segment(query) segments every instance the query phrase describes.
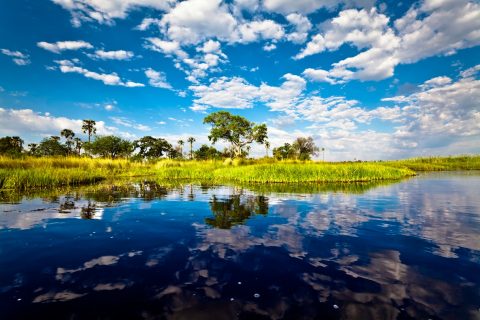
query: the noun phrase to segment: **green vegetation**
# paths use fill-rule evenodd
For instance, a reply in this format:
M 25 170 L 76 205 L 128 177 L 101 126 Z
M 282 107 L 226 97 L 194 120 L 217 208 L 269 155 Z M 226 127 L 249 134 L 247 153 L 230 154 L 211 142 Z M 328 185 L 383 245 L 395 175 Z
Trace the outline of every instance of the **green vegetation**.
M 466 170 L 480 170 L 480 156 L 470 156 L 464 155 L 463 156 L 435 157 L 415 158 L 409 159 L 383 162 L 381 163 L 393 167 L 402 168 L 408 168 L 415 171 L 443 171 Z
M 131 177 L 147 177 L 156 181 L 181 182 L 192 182 L 214 184 L 224 183 L 247 184 L 301 184 L 370 182 L 401 179 L 415 174 L 415 171 L 450 170 L 480 170 L 480 156 L 464 156 L 441 158 L 423 158 L 381 162 L 359 162 L 331 163 L 310 161 L 311 157 L 326 149 L 317 147 L 312 137 L 299 137 L 292 144 L 288 143 L 273 149 L 273 158 L 268 158 L 269 146 L 266 124 L 256 124 L 244 118 L 225 111 L 219 111 L 206 116 L 203 123 L 211 125 L 209 139 L 213 144 L 222 139 L 230 145 L 223 152 L 205 144 L 197 150 L 192 150 L 196 137 L 179 140 L 177 146 L 172 146 L 166 139 L 149 136 L 145 136 L 134 141 L 130 141 L 114 136 L 96 136 L 96 122 L 92 120 L 83 120 L 82 130 L 88 137 L 88 141 L 81 141 L 71 129 L 63 129 L 59 135 L 43 139 L 39 144 L 30 143 L 28 151 L 23 149 L 23 140 L 19 137 L 0 137 L 0 189 L 27 190 L 38 188 L 51 188 L 61 186 L 73 186 L 96 183 L 103 180 L 115 180 Z M 247 159 L 252 142 L 265 146 L 267 157 L 260 159 Z M 183 147 L 187 141 L 190 149 L 184 154 Z
M 164 160 L 148 162 L 138 162 L 122 159 L 113 160 L 70 157 L 54 158 L 42 158 L 28 157 L 20 159 L 0 157 L 0 189 L 10 189 L 27 190 L 33 188 L 46 188 L 60 186 L 70 186 L 93 183 L 108 179 L 119 179 L 125 177 L 132 177 L 147 176 L 151 179 L 169 181 L 220 183 L 286 183 L 349 182 L 372 181 L 391 179 L 400 179 L 415 173 L 407 169 L 389 167 L 380 164 L 362 163 L 339 163 L 335 164 L 308 162 L 271 162 L 274 160 L 244 160 L 238 159 L 222 161 L 190 161 Z

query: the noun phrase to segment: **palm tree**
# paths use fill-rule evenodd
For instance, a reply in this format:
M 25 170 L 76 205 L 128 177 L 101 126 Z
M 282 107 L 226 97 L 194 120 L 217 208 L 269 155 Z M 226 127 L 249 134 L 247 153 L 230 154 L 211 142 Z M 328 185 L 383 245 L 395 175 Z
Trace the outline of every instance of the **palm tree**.
M 75 149 L 77 154 L 80 155 L 81 150 L 83 143 L 83 142 L 80 138 L 76 137 L 73 139 L 75 143 Z
M 180 147 L 180 152 L 183 159 L 183 149 L 184 141 L 180 139 L 179 141 L 178 139 L 178 144 Z
M 68 152 L 71 153 L 72 149 L 73 142 L 73 138 L 75 135 L 75 134 L 72 130 L 68 129 L 63 129 L 61 132 L 61 136 L 62 136 L 66 139 L 66 143 L 65 143 L 68 149 Z
M 83 132 L 88 134 L 88 141 L 90 144 L 91 140 L 91 135 L 96 133 L 96 127 L 95 129 L 96 122 L 93 120 L 83 120 L 82 130 Z
M 267 141 L 265 142 L 266 154 L 267 159 L 269 156 L 270 143 Z
M 189 137 L 187 140 L 190 144 L 190 159 L 193 159 L 193 143 L 197 140 L 193 137 Z

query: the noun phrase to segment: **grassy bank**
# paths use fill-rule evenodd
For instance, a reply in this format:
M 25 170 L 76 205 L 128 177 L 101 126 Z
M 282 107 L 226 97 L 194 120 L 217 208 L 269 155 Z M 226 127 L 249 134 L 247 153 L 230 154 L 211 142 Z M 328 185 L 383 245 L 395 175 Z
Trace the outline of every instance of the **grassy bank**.
M 139 176 L 151 174 L 150 170 L 151 166 L 126 160 L 93 159 L 85 158 L 33 158 L 13 159 L 4 157 L 0 157 L 0 189 L 8 189 L 27 190 L 33 188 L 48 188 L 60 186 L 72 186 L 95 183 L 109 178 Z
M 433 157 L 415 158 L 400 160 L 384 162 L 381 163 L 390 166 L 400 168 L 408 168 L 415 171 L 444 171 L 467 170 L 480 170 L 480 156 L 453 156 L 449 157 Z
M 379 162 L 347 163 L 298 162 L 292 161 L 281 162 L 270 159 L 234 161 L 180 161 L 164 160 L 142 163 L 121 159 L 117 160 L 80 158 L 31 158 L 13 159 L 5 157 L 0 157 L 0 189 L 28 190 L 34 188 L 49 188 L 61 186 L 73 186 L 96 183 L 103 180 L 114 180 L 133 177 L 148 177 L 157 181 L 174 181 L 206 183 L 255 183 L 259 184 L 276 183 L 338 183 L 367 182 L 387 180 L 395 180 L 410 176 L 420 171 L 465 170 L 480 170 L 480 156 L 457 156 L 455 157 L 440 157 L 418 158 L 394 161 Z
M 62 186 L 72 186 L 96 183 L 103 180 L 112 180 L 130 177 L 148 177 L 160 181 L 181 181 L 217 183 L 276 183 L 361 182 L 399 179 L 415 174 L 410 170 L 405 168 L 389 166 L 377 163 L 327 163 L 305 162 L 277 162 L 270 160 L 246 161 L 179 161 L 163 160 L 151 163 L 142 163 L 125 160 L 92 159 L 86 158 L 26 158 L 20 159 L 0 158 L 0 189 L 28 190 L 34 188 L 48 188 Z

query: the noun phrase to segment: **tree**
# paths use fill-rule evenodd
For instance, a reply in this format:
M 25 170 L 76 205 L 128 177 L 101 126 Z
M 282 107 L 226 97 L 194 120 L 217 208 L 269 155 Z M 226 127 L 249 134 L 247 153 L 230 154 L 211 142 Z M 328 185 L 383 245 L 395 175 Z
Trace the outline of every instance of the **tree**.
M 73 140 L 75 144 L 75 152 L 78 154 L 76 155 L 80 155 L 83 144 L 83 142 L 80 138 L 76 137 Z
M 21 154 L 23 150 L 23 144 L 24 142 L 20 137 L 16 136 L 11 137 L 9 136 L 5 136 L 7 137 L 0 138 L 0 154 L 3 155 L 16 156 Z
M 61 132 L 61 136 L 63 136 L 66 140 L 65 145 L 66 145 L 69 152 L 70 154 L 73 150 L 72 149 L 73 143 L 74 145 L 73 139 L 75 135 L 75 134 L 72 130 L 68 129 L 63 129 Z
M 128 141 L 112 135 L 108 136 L 103 136 L 97 137 L 93 142 L 86 144 L 86 148 L 91 154 L 100 156 L 106 158 L 110 158 L 114 159 L 118 157 L 128 157 L 132 153 L 133 149 L 133 144 Z
M 190 158 L 192 161 L 193 157 L 193 143 L 197 140 L 193 137 L 189 137 L 187 140 L 188 143 L 189 141 L 190 145 Z
M 83 120 L 82 129 L 83 133 L 87 133 L 88 135 L 88 141 L 90 144 L 91 140 L 91 136 L 96 133 L 96 127 L 95 129 L 96 122 L 93 120 Z
M 134 142 L 135 149 L 139 149 L 138 154 L 143 158 L 156 158 L 161 157 L 169 152 L 172 148 L 171 144 L 166 141 L 165 139 L 159 138 L 158 139 L 151 136 L 146 136 Z
M 217 142 L 219 139 L 227 141 L 231 144 L 233 153 L 235 157 L 241 157 L 244 150 L 247 146 L 254 142 L 261 144 L 264 144 L 267 140 L 267 128 L 265 124 L 256 125 L 245 118 L 237 115 L 233 115 L 225 111 L 219 111 L 211 114 L 204 118 L 204 123 L 212 126 L 208 139 L 213 143 Z
M 199 149 L 194 152 L 195 158 L 196 159 L 202 160 L 215 159 L 221 159 L 222 157 L 222 153 L 215 148 L 207 145 L 203 144 Z
M 295 157 L 295 153 L 293 148 L 292 147 L 289 143 L 285 143 L 284 145 L 273 149 L 273 157 L 278 160 L 291 159 L 292 159 Z
M 28 143 L 29 150 L 29 154 L 31 155 L 35 155 L 37 154 L 38 144 L 34 143 L 30 143 L 29 145 Z
M 64 156 L 66 155 L 68 151 L 66 147 L 59 142 L 60 138 L 57 136 L 51 136 L 50 138 L 46 138 L 41 141 L 37 149 L 37 153 L 42 156 Z
M 178 139 L 178 144 L 180 147 L 180 152 L 183 158 L 183 149 L 184 141 L 180 139 L 179 141 Z
M 310 160 L 311 156 L 316 156 L 319 150 L 319 149 L 315 144 L 312 137 L 308 137 L 306 138 L 302 137 L 298 137 L 294 142 L 292 145 L 292 147 L 295 151 L 296 158 L 300 160 Z

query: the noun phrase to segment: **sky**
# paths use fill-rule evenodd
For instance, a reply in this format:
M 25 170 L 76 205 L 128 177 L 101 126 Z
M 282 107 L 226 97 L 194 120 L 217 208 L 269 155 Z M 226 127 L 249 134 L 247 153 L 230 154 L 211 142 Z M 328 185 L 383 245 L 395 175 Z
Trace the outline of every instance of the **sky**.
M 68 128 L 85 138 L 81 130 L 82 119 L 95 119 L 99 135 L 116 135 L 132 140 L 147 135 L 164 138 L 172 143 L 190 136 L 196 137 L 195 147 L 208 143 L 209 128 L 202 120 L 208 113 L 225 110 L 255 122 L 268 124 L 270 146 L 276 147 L 300 137 L 312 136 L 319 147 L 325 148 L 325 160 L 386 160 L 420 156 L 480 153 L 480 2 L 475 0 L 380 1 L 369 0 L 231 0 L 0 0 L 0 136 L 19 135 L 29 144 Z M 253 156 L 263 156 L 266 151 L 262 145 L 252 147 Z

